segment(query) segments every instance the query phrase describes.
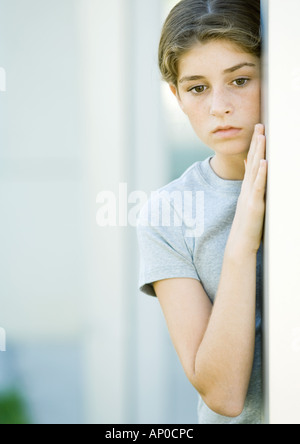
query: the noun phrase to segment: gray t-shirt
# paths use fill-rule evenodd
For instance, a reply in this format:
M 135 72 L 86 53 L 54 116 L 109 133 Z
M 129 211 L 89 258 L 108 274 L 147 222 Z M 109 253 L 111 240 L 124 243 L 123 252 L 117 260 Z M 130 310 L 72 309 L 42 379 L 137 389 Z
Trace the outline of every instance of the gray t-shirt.
M 215 299 L 219 285 L 225 249 L 235 214 L 237 201 L 241 191 L 242 182 L 224 180 L 217 176 L 210 165 L 211 157 L 204 161 L 195 163 L 178 179 L 154 193 L 141 211 L 137 230 L 140 249 L 140 290 L 149 295 L 156 296 L 152 284 L 160 280 L 175 278 L 193 278 L 200 281 L 212 303 Z M 262 287 L 262 249 L 258 251 L 257 272 L 256 349 L 253 370 L 245 406 L 243 413 L 238 418 L 229 418 L 221 416 L 210 410 L 200 397 L 198 410 L 199 424 L 261 424 L 262 391 L 261 352 L 261 309 Z

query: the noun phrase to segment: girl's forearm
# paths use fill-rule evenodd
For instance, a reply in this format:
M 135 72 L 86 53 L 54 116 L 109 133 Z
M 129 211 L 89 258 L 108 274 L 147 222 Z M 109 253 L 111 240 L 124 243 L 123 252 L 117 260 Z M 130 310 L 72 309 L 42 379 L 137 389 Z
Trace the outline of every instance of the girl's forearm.
M 255 345 L 256 283 L 257 252 L 261 242 L 265 209 L 265 195 L 267 176 L 267 163 L 263 160 L 265 156 L 266 143 L 263 125 L 257 125 L 253 137 L 247 159 L 245 176 L 240 196 L 238 201 L 236 213 L 225 252 L 222 271 L 219 286 L 211 316 L 203 339 L 196 355 L 193 383 L 209 407 L 225 416 L 237 416 L 242 412 L 248 389 L 253 365 Z
M 225 416 L 237 416 L 242 412 L 248 389 L 253 364 L 255 344 L 256 283 L 256 269 L 257 255 L 255 251 L 250 252 L 243 248 L 241 243 L 236 243 L 231 235 L 225 253 L 219 287 L 209 323 L 196 357 L 194 378 L 196 387 L 209 407 L 218 413 Z

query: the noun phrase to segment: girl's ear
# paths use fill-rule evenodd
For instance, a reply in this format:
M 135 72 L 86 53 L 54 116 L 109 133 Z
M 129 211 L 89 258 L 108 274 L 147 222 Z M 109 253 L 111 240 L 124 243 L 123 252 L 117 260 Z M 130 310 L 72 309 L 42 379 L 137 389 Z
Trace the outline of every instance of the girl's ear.
M 183 112 L 185 112 L 184 107 L 179 94 L 178 90 L 176 86 L 172 84 L 169 85 L 169 86 L 172 93 L 173 93 L 177 100 Z

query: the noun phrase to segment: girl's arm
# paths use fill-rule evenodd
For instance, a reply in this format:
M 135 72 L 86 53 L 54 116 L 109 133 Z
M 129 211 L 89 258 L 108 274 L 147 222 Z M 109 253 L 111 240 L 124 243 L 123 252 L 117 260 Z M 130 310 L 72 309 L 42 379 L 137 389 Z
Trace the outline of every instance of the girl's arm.
M 155 283 L 154 287 L 164 312 L 172 339 L 188 378 L 198 391 L 207 405 L 215 412 L 224 416 L 235 417 L 242 413 L 247 393 L 253 365 L 255 342 L 256 282 L 256 266 L 257 254 L 262 237 L 265 209 L 265 194 L 267 175 L 267 165 L 265 159 L 265 141 L 263 125 L 258 125 L 255 130 L 246 166 L 246 173 L 233 224 L 225 252 L 218 292 L 213 307 L 200 282 L 192 279 L 171 279 Z

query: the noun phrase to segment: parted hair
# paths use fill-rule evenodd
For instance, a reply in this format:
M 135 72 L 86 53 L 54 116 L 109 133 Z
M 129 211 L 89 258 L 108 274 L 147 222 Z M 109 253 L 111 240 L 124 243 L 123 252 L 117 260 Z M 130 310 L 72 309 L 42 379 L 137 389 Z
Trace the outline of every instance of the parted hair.
M 260 0 L 182 0 L 172 9 L 163 26 L 159 48 L 159 66 L 163 79 L 167 82 L 176 86 L 178 81 L 178 63 L 183 54 L 187 52 L 198 42 L 207 42 L 211 40 L 227 40 L 237 45 L 244 51 L 260 57 L 261 53 L 261 30 L 260 7 Z

